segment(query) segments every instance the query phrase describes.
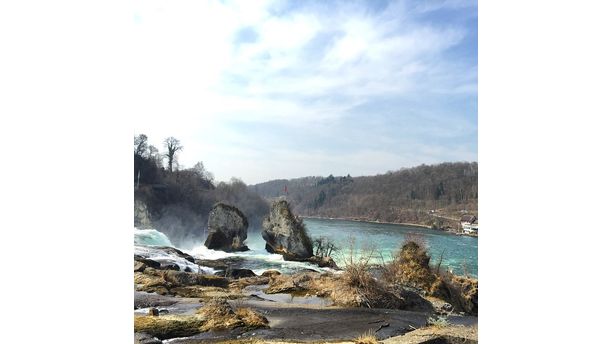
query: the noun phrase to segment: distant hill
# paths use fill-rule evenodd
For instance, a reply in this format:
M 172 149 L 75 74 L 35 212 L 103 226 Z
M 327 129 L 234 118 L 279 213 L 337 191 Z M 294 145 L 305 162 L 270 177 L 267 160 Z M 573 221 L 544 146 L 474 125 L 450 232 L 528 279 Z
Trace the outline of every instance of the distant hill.
M 269 200 L 283 196 L 288 199 L 297 213 L 303 216 L 310 216 L 342 218 L 399 223 L 413 223 L 436 227 L 456 227 L 458 218 L 464 213 L 477 214 L 478 192 L 478 162 L 454 162 L 431 165 L 424 165 L 373 176 L 353 177 L 349 176 L 308 177 L 286 180 L 275 180 L 249 186 L 250 190 Z

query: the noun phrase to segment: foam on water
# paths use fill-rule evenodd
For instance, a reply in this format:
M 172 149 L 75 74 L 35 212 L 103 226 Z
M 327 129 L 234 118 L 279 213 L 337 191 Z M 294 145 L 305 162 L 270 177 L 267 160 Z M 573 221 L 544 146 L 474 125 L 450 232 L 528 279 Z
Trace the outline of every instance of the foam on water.
M 168 237 L 164 234 L 154 229 L 140 229 L 134 228 L 134 244 L 137 245 L 165 246 L 174 247 Z
M 400 248 L 406 234 L 418 235 L 425 243 L 433 262 L 436 262 L 439 257 L 443 257 L 442 265 L 456 271 L 467 272 L 473 276 L 478 276 L 478 238 L 451 235 L 444 232 L 406 226 L 386 224 L 366 223 L 338 220 L 305 219 L 304 222 L 311 237 L 327 236 L 341 248 L 332 255 L 337 264 L 341 267 L 350 255 L 355 259 L 364 254 L 368 254 L 369 250 L 363 248 L 376 243 L 376 253 L 369 262 L 374 263 L 389 262 Z M 283 273 L 290 273 L 304 269 L 312 269 L 318 271 L 335 271 L 327 268 L 321 268 L 312 264 L 301 262 L 284 261 L 281 255 L 271 254 L 265 250 L 265 242 L 261 236 L 261 232 L 257 230 L 250 231 L 245 242 L 251 251 L 229 253 L 222 251 L 208 249 L 203 244 L 205 238 L 201 238 L 201 244 L 193 247 L 177 247 L 172 244 L 166 235 L 154 229 L 135 230 L 134 241 L 138 251 L 145 255 L 146 247 L 163 246 L 175 247 L 199 259 L 215 260 L 234 257 L 243 258 L 232 267 L 249 269 L 259 274 L 268 269 L 275 269 Z M 188 266 L 191 270 L 196 265 L 181 258 L 176 264 L 183 268 Z M 165 252 L 161 251 L 155 259 L 170 259 Z M 355 251 L 349 250 L 351 239 L 355 240 Z
M 150 259 L 165 265 L 170 264 L 175 264 L 179 267 L 181 271 L 185 271 L 188 267 L 190 271 L 208 274 L 213 274 L 217 271 L 208 267 L 203 267 L 176 255 L 163 251 L 161 246 L 150 246 L 134 245 L 134 254 Z

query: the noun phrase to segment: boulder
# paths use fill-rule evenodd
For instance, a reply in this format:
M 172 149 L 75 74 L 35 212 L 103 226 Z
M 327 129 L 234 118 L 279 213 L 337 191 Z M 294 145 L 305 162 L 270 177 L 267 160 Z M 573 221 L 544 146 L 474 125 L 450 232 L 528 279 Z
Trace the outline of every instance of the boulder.
M 275 253 L 282 254 L 285 260 L 303 261 L 313 257 L 313 252 L 312 243 L 301 220 L 292 214 L 288 201 L 282 200 L 273 203 L 269 215 L 264 218 L 262 232 L 262 236 L 266 243 L 266 250 L 271 253 Z
M 138 255 L 134 255 L 134 261 L 137 262 L 141 263 L 145 265 L 145 267 L 149 267 L 151 268 L 158 269 L 162 268 L 160 263 L 153 260 L 148 259 Z M 135 267 L 135 272 L 137 268 L 136 264 L 135 263 L 134 269 Z M 143 269 L 139 269 L 139 271 L 144 271 L 144 267 Z
M 310 257 L 309 261 L 314 264 L 316 264 L 320 267 L 326 267 L 335 269 L 339 269 L 332 257 L 327 256 L 323 257 L 315 256 L 311 258 Z
M 270 277 L 274 276 L 281 275 L 281 272 L 277 270 L 265 270 L 261 275 L 261 276 L 266 277 Z
M 134 272 L 143 272 L 147 266 L 143 263 L 142 262 L 134 261 Z
M 204 245 L 210 249 L 222 250 L 227 252 L 240 251 L 245 251 L 249 249 L 244 243 L 247 237 L 248 222 L 246 216 L 236 207 L 222 203 L 216 203 L 213 207 L 209 215 L 208 224 L 208 235 Z
M 237 268 L 239 269 L 231 269 L 226 272 L 227 277 L 230 277 L 234 279 L 250 277 L 258 276 L 251 270 L 249 269 L 243 269 Z
M 180 250 L 173 247 L 158 247 L 157 249 L 171 255 L 177 256 L 186 260 L 192 263 L 195 263 L 195 258 L 192 256 L 183 252 Z
M 421 296 L 418 291 L 412 288 L 408 287 L 404 287 L 399 290 L 398 294 L 404 302 L 399 308 L 405 310 L 427 312 L 433 312 L 434 308 L 432 304 Z
M 165 263 L 167 264 L 162 264 L 160 268 L 162 270 L 169 270 L 180 271 L 180 266 L 174 263 Z
M 223 287 L 227 287 L 228 283 L 227 279 L 218 276 L 201 274 L 170 270 L 165 270 L 162 274 L 163 279 L 169 287 L 176 287 L 194 285 L 208 286 Z

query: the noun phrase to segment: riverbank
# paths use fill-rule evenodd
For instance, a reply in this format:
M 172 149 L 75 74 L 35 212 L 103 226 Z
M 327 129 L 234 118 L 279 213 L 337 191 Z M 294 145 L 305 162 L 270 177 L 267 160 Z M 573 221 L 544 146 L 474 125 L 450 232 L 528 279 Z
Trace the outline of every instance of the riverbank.
M 384 224 L 399 225 L 417 227 L 421 228 L 425 228 L 434 230 L 445 231 L 441 229 L 435 229 L 431 226 L 422 224 L 410 223 L 387 222 L 383 221 L 365 220 L 366 219 L 346 218 L 341 217 L 333 218 L 327 217 L 309 216 L 299 216 L 306 219 L 336 220 L 339 220 L 357 222 L 365 223 Z
M 338 220 L 354 222 L 360 223 L 383 224 L 395 225 L 413 227 L 429 229 L 435 231 L 444 232 L 461 236 L 466 236 L 478 238 L 478 233 L 468 233 L 460 232 L 454 229 L 448 228 L 435 228 L 429 225 L 415 223 L 397 222 L 392 222 L 369 220 L 365 219 L 351 218 L 338 217 L 334 218 L 330 217 L 310 216 L 303 215 L 305 216 L 299 216 L 305 219 L 330 220 Z

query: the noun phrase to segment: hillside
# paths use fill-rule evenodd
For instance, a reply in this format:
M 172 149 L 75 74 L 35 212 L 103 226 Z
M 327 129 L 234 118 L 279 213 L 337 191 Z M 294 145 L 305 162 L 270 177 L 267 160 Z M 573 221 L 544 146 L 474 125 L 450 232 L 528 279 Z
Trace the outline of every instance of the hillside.
M 166 234 L 174 244 L 202 243 L 207 229 L 208 215 L 213 206 L 217 202 L 223 202 L 238 207 L 248 218 L 250 229 L 258 229 L 261 225 L 263 218 L 269 211 L 269 204 L 254 192 L 250 191 L 245 183 L 238 179 L 234 178 L 228 182 L 221 182 L 215 183 L 212 173 L 206 170 L 201 162 L 197 163 L 193 168 L 181 169 L 172 163 L 164 164 L 167 159 L 168 153 L 163 155 L 153 146 L 148 144 L 146 135 L 139 135 L 134 142 L 134 201 L 135 209 L 134 226 L 140 228 L 154 228 Z M 176 144 L 180 145 L 180 141 L 176 140 Z
M 433 165 L 423 165 L 374 176 L 353 177 L 349 176 L 307 177 L 288 180 L 275 180 L 250 186 L 248 188 L 267 200 L 283 196 L 291 202 L 296 212 L 303 216 L 312 216 L 355 219 L 373 221 L 421 224 L 438 228 L 445 227 L 456 227 L 458 218 L 464 213 L 477 214 L 478 194 L 478 164 L 474 162 L 456 162 Z

